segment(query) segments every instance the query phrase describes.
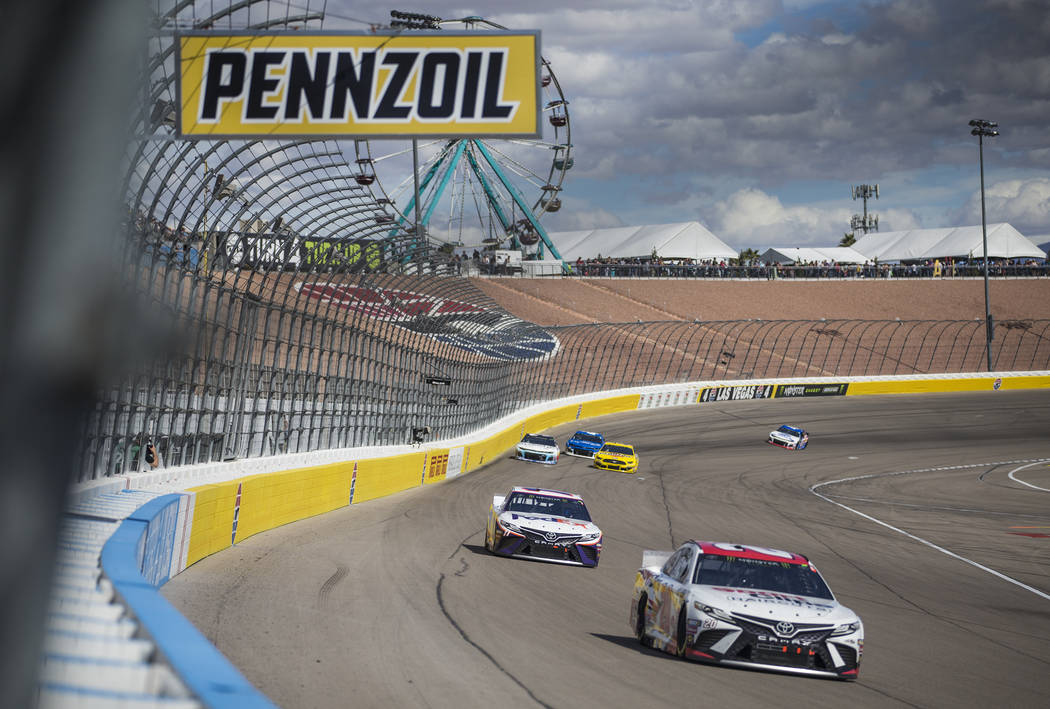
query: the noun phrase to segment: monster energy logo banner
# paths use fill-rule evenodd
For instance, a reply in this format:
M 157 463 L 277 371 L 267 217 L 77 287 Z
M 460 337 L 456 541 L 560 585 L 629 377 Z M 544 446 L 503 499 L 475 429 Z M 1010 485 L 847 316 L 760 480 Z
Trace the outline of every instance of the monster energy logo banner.
M 814 397 L 825 396 L 841 396 L 847 394 L 848 383 L 834 383 L 832 384 L 779 385 L 778 385 L 775 397 L 782 398 Z

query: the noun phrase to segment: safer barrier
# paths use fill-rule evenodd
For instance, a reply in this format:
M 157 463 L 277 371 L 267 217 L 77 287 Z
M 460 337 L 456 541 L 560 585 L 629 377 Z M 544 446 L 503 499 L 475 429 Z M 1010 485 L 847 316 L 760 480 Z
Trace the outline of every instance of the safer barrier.
M 987 391 L 1050 388 L 1050 371 L 916 377 L 816 378 L 793 380 L 733 380 L 694 382 L 572 397 L 523 410 L 467 437 L 414 448 L 362 449 L 282 456 L 112 478 L 111 483 L 160 490 L 183 490 L 151 500 L 130 516 L 104 547 L 102 562 L 105 575 L 188 688 L 210 708 L 271 707 L 271 703 L 244 680 L 240 673 L 156 592 L 156 587 L 194 562 L 261 531 L 416 486 L 434 483 L 477 469 L 510 450 L 526 431 L 538 431 L 565 423 L 618 412 L 779 397 L 842 396 L 963 391 Z M 194 699 L 178 699 L 168 687 L 164 706 L 197 707 Z M 312 456 L 343 457 L 316 465 L 301 465 Z

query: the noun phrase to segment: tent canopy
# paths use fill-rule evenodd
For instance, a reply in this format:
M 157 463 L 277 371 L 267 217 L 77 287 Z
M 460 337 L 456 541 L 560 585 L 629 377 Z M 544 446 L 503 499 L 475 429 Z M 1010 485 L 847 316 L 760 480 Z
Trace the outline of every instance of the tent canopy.
M 977 225 L 951 228 L 924 229 L 867 234 L 856 241 L 853 248 L 870 258 L 882 261 L 905 261 L 951 258 L 960 259 L 983 257 L 983 242 L 982 227 Z M 993 258 L 1042 258 L 1046 255 L 1008 223 L 987 224 L 988 257 Z
M 759 260 L 764 263 L 792 264 L 799 262 L 808 263 L 812 262 L 821 263 L 826 261 L 847 264 L 863 263 L 871 259 L 852 247 L 797 248 L 776 247 L 768 249 L 760 255 Z
M 599 256 L 617 258 L 650 258 L 655 252 L 658 257 L 665 259 L 687 259 L 692 260 L 734 258 L 739 254 L 696 221 L 681 223 L 622 227 L 566 232 L 554 232 L 549 235 L 565 261 L 594 259 Z

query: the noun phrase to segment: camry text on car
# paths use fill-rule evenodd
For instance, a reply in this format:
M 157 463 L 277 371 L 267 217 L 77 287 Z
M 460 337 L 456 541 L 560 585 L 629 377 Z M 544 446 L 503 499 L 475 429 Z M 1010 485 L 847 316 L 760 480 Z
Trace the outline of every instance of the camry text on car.
M 499 555 L 594 567 L 598 565 L 602 544 L 602 532 L 593 522 L 581 497 L 575 494 L 539 488 L 515 487 L 507 495 L 493 497 L 486 526 L 485 547 L 490 551 Z
M 856 679 L 863 649 L 864 626 L 853 610 L 839 604 L 818 571 L 806 557 L 790 552 L 737 544 L 689 541 L 672 552 L 644 551 L 642 567 L 637 572 L 628 620 L 641 643 L 691 660 L 850 680 Z

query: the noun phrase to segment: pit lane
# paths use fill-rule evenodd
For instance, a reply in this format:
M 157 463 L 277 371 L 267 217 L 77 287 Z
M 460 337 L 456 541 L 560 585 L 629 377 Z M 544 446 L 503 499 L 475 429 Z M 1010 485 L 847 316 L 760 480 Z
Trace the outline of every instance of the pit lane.
M 564 456 L 555 467 L 504 459 L 467 476 L 358 505 L 257 535 L 188 569 L 164 586 L 163 593 L 266 694 L 283 707 L 513 707 L 744 706 L 879 707 L 1040 706 L 1050 702 L 1050 601 L 1026 588 L 1050 592 L 1050 533 L 1050 493 L 1021 484 L 1011 472 L 1024 466 L 1024 480 L 1045 481 L 1050 448 L 1050 399 L 1044 391 L 727 402 L 604 417 L 583 425 L 637 446 L 641 461 L 637 475 L 595 470 L 586 459 Z M 867 629 L 859 682 L 846 683 L 694 664 L 639 646 L 626 624 L 633 577 L 644 549 L 669 549 L 692 537 L 791 549 L 811 556 L 843 603 L 860 613 Z M 492 494 L 503 494 L 516 483 L 580 492 L 606 536 L 600 566 L 594 570 L 493 557 L 483 550 L 485 514 Z M 764 444 L 767 433 L 781 423 L 801 426 L 812 434 L 806 451 L 789 451 Z M 561 426 L 552 431 L 562 443 L 576 426 Z

